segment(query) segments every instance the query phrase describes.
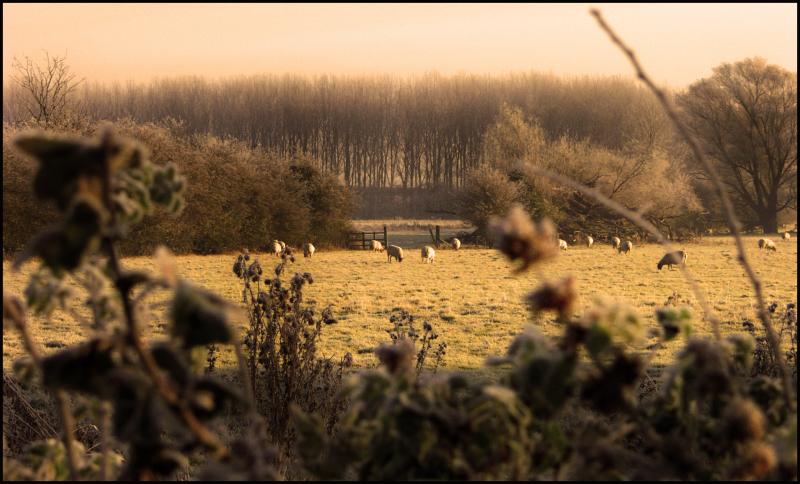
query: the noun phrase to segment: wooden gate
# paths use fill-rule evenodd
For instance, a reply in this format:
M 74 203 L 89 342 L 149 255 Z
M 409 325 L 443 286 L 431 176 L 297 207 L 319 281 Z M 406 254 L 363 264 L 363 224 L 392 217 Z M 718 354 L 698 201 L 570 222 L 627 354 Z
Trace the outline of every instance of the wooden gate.
M 387 227 L 385 224 L 382 232 L 350 232 L 347 245 L 348 249 L 355 249 L 366 250 L 370 249 L 370 244 L 372 240 L 376 240 L 381 241 L 384 247 L 388 247 L 388 234 Z

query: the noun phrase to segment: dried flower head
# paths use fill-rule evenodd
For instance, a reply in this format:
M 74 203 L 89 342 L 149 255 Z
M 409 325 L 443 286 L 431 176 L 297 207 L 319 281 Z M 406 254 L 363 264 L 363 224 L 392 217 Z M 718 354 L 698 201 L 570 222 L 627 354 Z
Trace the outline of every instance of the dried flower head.
M 546 282 L 527 296 L 526 300 L 533 311 L 552 310 L 558 312 L 560 320 L 567 320 L 577 299 L 576 279 L 572 276 L 568 276 L 556 282 Z
M 678 357 L 685 363 L 675 367 L 677 371 L 682 372 L 683 378 L 694 390 L 703 394 L 721 394 L 730 391 L 731 377 L 727 363 L 726 352 L 721 345 L 709 340 L 692 337 Z
M 504 219 L 494 218 L 490 223 L 490 233 L 495 241 L 496 248 L 502 252 L 512 261 L 519 259 L 524 263 L 514 272 L 521 272 L 525 270 L 531 265 L 558 255 L 558 247 L 555 242 L 556 238 L 556 232 L 555 227 L 549 219 L 542 219 L 538 224 L 532 221 L 521 205 L 514 205 Z
M 321 314 L 322 319 L 323 323 L 327 325 L 332 324 L 337 324 L 338 322 L 333 315 L 332 305 L 330 305 L 324 309 Z
M 745 441 L 762 440 L 765 430 L 765 419 L 764 415 L 757 405 L 751 400 L 747 399 L 736 399 L 730 403 L 726 409 L 724 417 L 727 435 L 730 439 L 741 442 Z
M 776 467 L 778 459 L 775 451 L 773 447 L 763 442 L 754 442 L 747 446 L 742 459 L 740 466 L 737 470 L 735 478 L 744 480 L 763 479 Z
M 244 257 L 241 253 L 237 258 L 233 266 L 233 272 L 238 278 L 242 278 L 245 273 L 245 261 Z
M 376 349 L 375 353 L 382 365 L 386 367 L 387 371 L 392 374 L 400 376 L 407 375 L 411 375 L 413 371 L 414 351 L 414 344 L 406 338 L 402 338 L 394 344 L 383 344 Z
M 306 282 L 307 282 L 307 279 L 303 274 L 299 273 L 295 273 L 291 281 L 291 286 L 296 290 L 298 290 L 303 287 Z
M 347 368 L 351 367 L 353 364 L 353 357 L 351 353 L 347 352 L 344 356 L 342 362 L 342 367 Z
M 262 277 L 263 271 L 261 266 L 257 259 L 251 264 L 250 264 L 247 270 L 247 275 L 252 282 L 256 282 Z

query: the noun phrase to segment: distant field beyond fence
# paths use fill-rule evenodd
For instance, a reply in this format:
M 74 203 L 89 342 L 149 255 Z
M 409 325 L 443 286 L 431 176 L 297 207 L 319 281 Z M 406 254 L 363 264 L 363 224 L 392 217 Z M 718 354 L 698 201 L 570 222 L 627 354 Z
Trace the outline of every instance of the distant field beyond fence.
M 430 235 L 429 229 L 434 229 L 438 225 L 440 229 L 440 238 L 445 242 L 465 232 L 471 232 L 475 229 L 467 222 L 460 220 L 432 219 L 372 219 L 368 220 L 353 220 L 354 230 L 367 232 L 382 231 L 385 225 L 387 228 L 389 244 L 399 245 L 404 248 L 419 248 L 425 245 L 431 245 L 433 241 Z

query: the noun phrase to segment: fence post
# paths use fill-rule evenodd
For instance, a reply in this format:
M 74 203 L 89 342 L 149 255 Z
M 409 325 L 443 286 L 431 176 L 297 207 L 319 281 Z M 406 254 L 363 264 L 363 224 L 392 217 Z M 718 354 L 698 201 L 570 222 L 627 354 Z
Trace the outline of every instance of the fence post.
M 361 233 L 362 237 L 362 250 L 366 248 L 366 236 L 365 238 L 366 233 L 364 232 Z
M 383 234 L 384 242 L 384 247 L 388 248 L 388 235 L 387 226 L 385 225 L 383 226 L 383 230 L 384 236 Z
M 439 248 L 439 245 L 441 241 L 440 234 L 440 226 L 438 225 L 436 225 L 436 243 L 435 241 L 436 248 Z

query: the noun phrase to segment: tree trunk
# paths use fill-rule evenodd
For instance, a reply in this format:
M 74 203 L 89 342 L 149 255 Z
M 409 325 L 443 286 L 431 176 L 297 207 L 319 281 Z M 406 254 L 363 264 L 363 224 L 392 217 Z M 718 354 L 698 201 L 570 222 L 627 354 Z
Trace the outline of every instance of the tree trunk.
M 778 232 L 777 210 L 766 209 L 761 215 L 760 220 L 760 225 L 762 226 L 764 234 L 773 234 Z

